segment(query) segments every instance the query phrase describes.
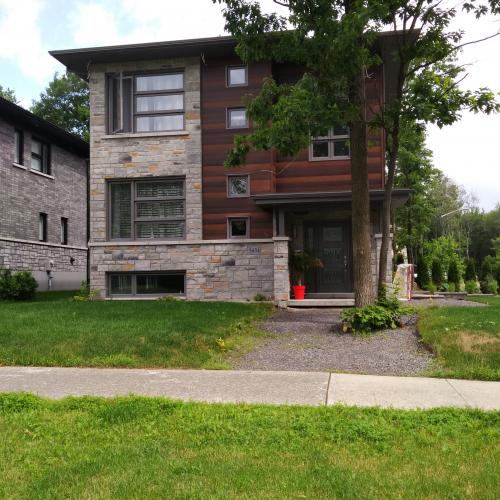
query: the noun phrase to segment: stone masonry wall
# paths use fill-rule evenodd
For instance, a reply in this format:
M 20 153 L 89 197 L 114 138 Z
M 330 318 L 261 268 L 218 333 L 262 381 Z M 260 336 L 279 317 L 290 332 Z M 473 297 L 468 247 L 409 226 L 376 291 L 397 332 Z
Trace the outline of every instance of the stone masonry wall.
M 149 178 L 171 176 L 186 176 L 186 240 L 202 239 L 201 182 L 200 72 L 199 58 L 178 58 L 171 59 L 113 64 L 97 64 L 91 66 L 89 82 L 90 86 L 91 120 L 91 160 L 90 181 L 91 241 L 102 242 L 107 240 L 106 215 L 106 181 L 119 178 Z M 106 128 L 106 73 L 168 69 L 184 69 L 185 93 L 185 131 L 108 135 Z M 93 261 L 94 266 L 99 264 L 98 253 Z
M 194 300 L 251 300 L 258 292 L 270 298 L 274 298 L 276 251 L 282 254 L 281 241 L 259 240 L 232 241 L 227 240 L 208 240 L 189 243 L 184 242 L 161 244 L 122 243 L 115 245 L 108 244 L 92 246 L 93 262 L 99 262 L 91 268 L 91 282 L 94 289 L 100 289 L 102 298 L 106 297 L 106 274 L 111 272 L 162 271 L 181 270 L 186 271 L 186 298 Z

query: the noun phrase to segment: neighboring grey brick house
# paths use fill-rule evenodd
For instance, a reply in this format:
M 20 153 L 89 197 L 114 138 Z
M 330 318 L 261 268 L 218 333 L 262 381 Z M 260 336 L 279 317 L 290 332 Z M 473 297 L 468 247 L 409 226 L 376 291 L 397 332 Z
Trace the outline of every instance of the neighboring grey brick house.
M 57 51 L 50 54 L 89 82 L 91 115 L 90 172 L 90 284 L 103 297 L 153 297 L 164 294 L 178 294 L 190 299 L 214 299 L 233 300 L 252 299 L 259 293 L 280 302 L 288 301 L 290 286 L 288 260 L 289 249 L 298 250 L 304 248 L 321 257 L 325 266 L 306 277 L 315 295 L 352 295 L 352 258 L 350 234 L 350 158 L 348 146 L 349 130 L 332 131 L 328 138 L 313 141 L 316 145 L 291 162 L 272 152 L 252 153 L 245 167 L 228 175 L 222 163 L 232 144 L 234 134 L 250 128 L 242 100 L 245 93 L 258 91 L 265 76 L 275 73 L 286 80 L 288 68 L 267 62 L 244 66 L 234 53 L 235 41 L 227 36 L 218 38 Z M 369 152 L 372 224 L 372 273 L 376 276 L 380 243 L 380 212 L 384 180 L 384 161 L 382 135 L 379 131 L 372 138 Z M 379 73 L 377 85 L 370 83 L 370 98 L 376 103 L 388 86 Z
M 87 278 L 87 179 L 88 147 L 87 143 L 12 103 L 0 97 L 0 267 L 32 271 L 39 284 L 39 290 L 47 290 L 50 276 L 52 288 L 57 290 L 78 288 L 81 281 Z

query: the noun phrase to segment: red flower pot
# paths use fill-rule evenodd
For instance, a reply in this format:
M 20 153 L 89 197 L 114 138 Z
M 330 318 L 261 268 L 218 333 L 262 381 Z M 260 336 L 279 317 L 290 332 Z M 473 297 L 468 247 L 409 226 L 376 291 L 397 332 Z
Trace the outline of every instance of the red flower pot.
M 293 292 L 295 300 L 303 300 L 305 295 L 305 288 L 307 288 L 303 285 L 295 285 L 293 286 L 292 287 Z

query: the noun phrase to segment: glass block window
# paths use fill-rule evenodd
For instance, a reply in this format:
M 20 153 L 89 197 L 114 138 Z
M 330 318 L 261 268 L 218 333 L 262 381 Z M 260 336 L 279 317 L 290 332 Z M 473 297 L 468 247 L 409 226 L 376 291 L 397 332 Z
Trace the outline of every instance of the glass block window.
M 247 197 L 250 195 L 249 182 L 249 175 L 229 175 L 227 179 L 228 181 L 228 197 Z
M 109 186 L 109 223 L 111 239 L 183 239 L 185 235 L 185 179 L 173 178 L 175 179 L 165 179 L 142 181 L 111 182 Z
M 314 138 L 311 144 L 310 153 L 310 159 L 315 160 L 350 159 L 350 148 L 349 146 L 350 134 L 348 126 L 335 125 L 329 132 L 327 136 Z

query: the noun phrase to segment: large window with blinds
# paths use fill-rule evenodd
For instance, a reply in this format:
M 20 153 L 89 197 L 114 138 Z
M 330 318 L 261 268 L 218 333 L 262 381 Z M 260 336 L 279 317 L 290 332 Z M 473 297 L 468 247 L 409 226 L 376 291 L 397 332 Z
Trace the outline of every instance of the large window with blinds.
M 185 179 L 176 177 L 159 179 L 115 181 L 110 182 L 108 187 L 109 201 L 108 217 L 109 239 L 116 240 L 185 239 Z

